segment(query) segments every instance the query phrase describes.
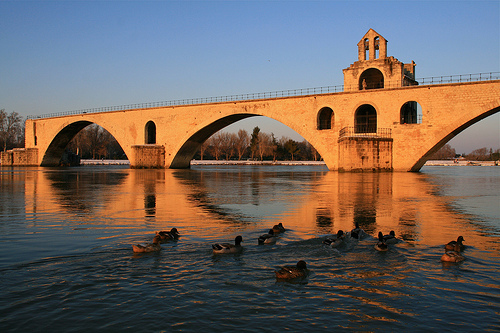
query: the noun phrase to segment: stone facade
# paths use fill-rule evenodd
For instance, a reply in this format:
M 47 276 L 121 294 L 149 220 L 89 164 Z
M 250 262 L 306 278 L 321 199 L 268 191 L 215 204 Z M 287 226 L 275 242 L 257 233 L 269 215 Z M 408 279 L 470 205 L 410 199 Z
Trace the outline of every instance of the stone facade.
M 356 137 L 345 137 L 340 139 L 339 140 L 339 171 L 350 172 L 359 172 L 372 171 L 376 172 L 383 171 L 393 171 L 392 162 L 392 148 L 393 140 L 390 138 L 378 138 Z
M 38 148 L 14 148 L 16 149 L 6 151 L 0 153 L 1 166 L 39 166 L 38 159 Z
M 371 28 L 363 37 L 358 44 L 358 60 L 343 70 L 344 76 L 344 91 L 355 91 L 371 89 L 394 88 L 398 87 L 415 85 L 419 84 L 415 80 L 415 63 L 404 64 L 397 59 L 391 56 L 387 58 L 387 40 Z
M 147 145 L 134 145 L 132 148 L 134 153 L 135 159 L 135 164 L 130 166 L 134 168 L 165 168 L 165 150 L 164 146 L 149 144 Z
M 190 161 L 203 142 L 216 132 L 231 124 L 248 117 L 265 116 L 278 121 L 294 130 L 311 144 L 321 156 L 330 170 L 357 170 L 361 167 L 367 170 L 419 171 L 429 156 L 466 128 L 487 117 L 500 111 L 500 80 L 426 85 L 417 85 L 414 81 L 414 63 L 404 64 L 387 55 L 386 40 L 371 29 L 358 45 L 360 59 L 344 71 L 346 87 L 344 92 L 201 104 L 168 106 L 97 113 L 91 113 L 26 120 L 26 148 L 38 148 L 37 165 L 48 166 L 57 166 L 67 144 L 84 127 L 93 123 L 100 125 L 113 135 L 128 157 L 131 167 L 142 168 L 189 168 Z M 368 134 L 381 133 L 380 129 L 386 129 L 390 136 L 372 135 L 371 142 L 369 138 L 341 140 L 341 132 L 346 128 L 353 128 L 355 133 Z M 384 89 L 363 89 L 362 78 L 376 82 L 381 77 L 384 83 Z M 415 111 L 413 106 L 418 103 L 421 107 L 421 121 L 412 121 Z

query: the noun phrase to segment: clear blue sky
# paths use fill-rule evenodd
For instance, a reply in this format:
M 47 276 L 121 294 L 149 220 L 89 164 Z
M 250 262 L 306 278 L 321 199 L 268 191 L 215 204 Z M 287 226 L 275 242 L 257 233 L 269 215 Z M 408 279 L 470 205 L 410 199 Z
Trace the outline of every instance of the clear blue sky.
M 115 105 L 336 85 L 343 84 L 342 70 L 357 60 L 357 43 L 371 27 L 388 39 L 388 53 L 403 62 L 415 61 L 417 77 L 500 71 L 500 1 L 0 1 L 0 107 L 9 112 L 16 111 L 23 116 Z M 500 148 L 500 115 L 496 114 L 466 130 L 449 143 L 460 153 L 467 153 L 477 148 Z M 265 132 L 297 138 L 293 131 L 274 121 L 259 117 L 232 125 L 250 130 L 257 125 Z

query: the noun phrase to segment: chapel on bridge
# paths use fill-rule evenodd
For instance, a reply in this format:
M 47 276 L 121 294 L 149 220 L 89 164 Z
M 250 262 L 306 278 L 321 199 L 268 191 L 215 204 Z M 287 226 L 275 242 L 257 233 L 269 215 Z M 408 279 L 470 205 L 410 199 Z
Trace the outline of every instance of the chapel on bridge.
M 392 56 L 387 57 L 387 40 L 373 29 L 369 30 L 358 43 L 358 60 L 343 70 L 344 76 L 344 91 L 353 91 L 388 88 L 395 88 L 405 86 L 419 85 L 415 80 L 415 67 L 416 65 L 414 61 L 408 64 L 404 64 Z

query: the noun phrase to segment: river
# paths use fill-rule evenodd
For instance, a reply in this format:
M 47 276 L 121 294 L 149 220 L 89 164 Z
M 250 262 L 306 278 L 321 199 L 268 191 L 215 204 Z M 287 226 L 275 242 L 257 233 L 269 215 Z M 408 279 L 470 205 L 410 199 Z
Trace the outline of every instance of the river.
M 235 166 L 202 165 L 186 170 L 141 170 L 120 166 L 86 166 L 74 168 L 0 168 L 0 332 L 155 332 L 236 331 L 245 332 L 306 331 L 331 332 L 456 331 L 479 332 L 500 330 L 500 167 L 448 167 L 426 166 L 418 173 L 340 173 L 328 171 L 324 166 Z M 156 231 L 169 229 L 176 226 L 181 235 L 179 240 L 163 244 L 158 253 L 134 254 L 131 245 L 151 241 Z M 350 241 L 337 249 L 322 244 L 323 239 L 339 230 L 350 231 L 357 221 L 369 236 L 359 241 Z M 307 262 L 309 275 L 306 280 L 291 282 L 277 281 L 274 272 L 284 265 L 296 264 L 299 259 Z M 465 239 L 464 261 L 458 264 L 443 264 L 440 260 L 444 244 L 460 235 Z M 211 243 L 233 241 L 238 234 L 243 237 L 243 251 L 238 254 L 213 255 Z M 377 232 L 387 233 L 393 229 L 400 241 L 384 253 L 374 250 Z M 287 228 L 274 245 L 258 245 L 257 238 L 280 221 Z

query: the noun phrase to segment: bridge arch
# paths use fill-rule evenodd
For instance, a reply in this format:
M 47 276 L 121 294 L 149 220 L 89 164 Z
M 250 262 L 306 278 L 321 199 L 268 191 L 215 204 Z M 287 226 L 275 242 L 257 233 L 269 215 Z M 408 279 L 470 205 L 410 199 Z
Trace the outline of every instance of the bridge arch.
M 318 113 L 317 118 L 317 128 L 318 130 L 322 130 L 331 129 L 334 123 L 334 114 L 333 110 L 329 107 L 322 107 Z
M 253 113 L 236 113 L 218 119 L 209 123 L 203 125 L 192 134 L 180 147 L 172 160 L 169 167 L 176 169 L 185 168 L 189 167 L 191 161 L 198 150 L 201 144 L 217 132 L 222 129 L 241 120 L 253 117 L 266 117 L 277 121 L 297 132 L 300 135 L 313 146 L 315 145 L 310 141 L 311 137 L 306 133 L 301 133 L 300 128 L 295 127 L 287 122 L 269 115 Z M 321 154 L 321 150 L 317 152 Z
M 95 122 L 88 120 L 79 120 L 66 125 L 61 129 L 59 130 L 50 143 L 47 148 L 40 164 L 42 166 L 58 166 L 62 157 L 67 146 L 76 135 L 87 126 L 94 124 L 101 126 L 103 129 L 107 130 L 105 127 Z M 121 143 L 119 139 L 110 132 L 110 133 L 115 139 L 125 152 L 127 155 L 126 147 Z
M 226 116 L 218 119 L 202 127 L 189 137 L 182 145 L 175 155 L 170 165 L 170 168 L 185 168 L 189 167 L 191 161 L 202 143 L 206 141 L 211 136 L 223 128 L 236 122 L 251 117 L 262 116 L 258 114 L 247 114 L 242 113 Z
M 409 171 L 416 171 L 420 170 L 425 163 L 429 158 L 429 157 L 440 149 L 448 142 L 457 135 L 469 127 L 486 118 L 496 113 L 500 112 L 500 106 L 495 107 L 495 108 L 488 110 L 481 114 L 460 125 L 453 130 L 449 133 L 443 136 L 436 139 L 437 143 L 431 147 L 428 151 L 424 153 L 412 167 Z
M 366 70 L 360 75 L 359 80 L 359 90 L 363 90 L 378 89 L 384 88 L 384 76 L 382 72 L 378 69 L 376 68 L 370 68 Z
M 374 106 L 370 104 L 363 104 L 356 109 L 354 117 L 354 133 L 377 133 L 377 112 Z

